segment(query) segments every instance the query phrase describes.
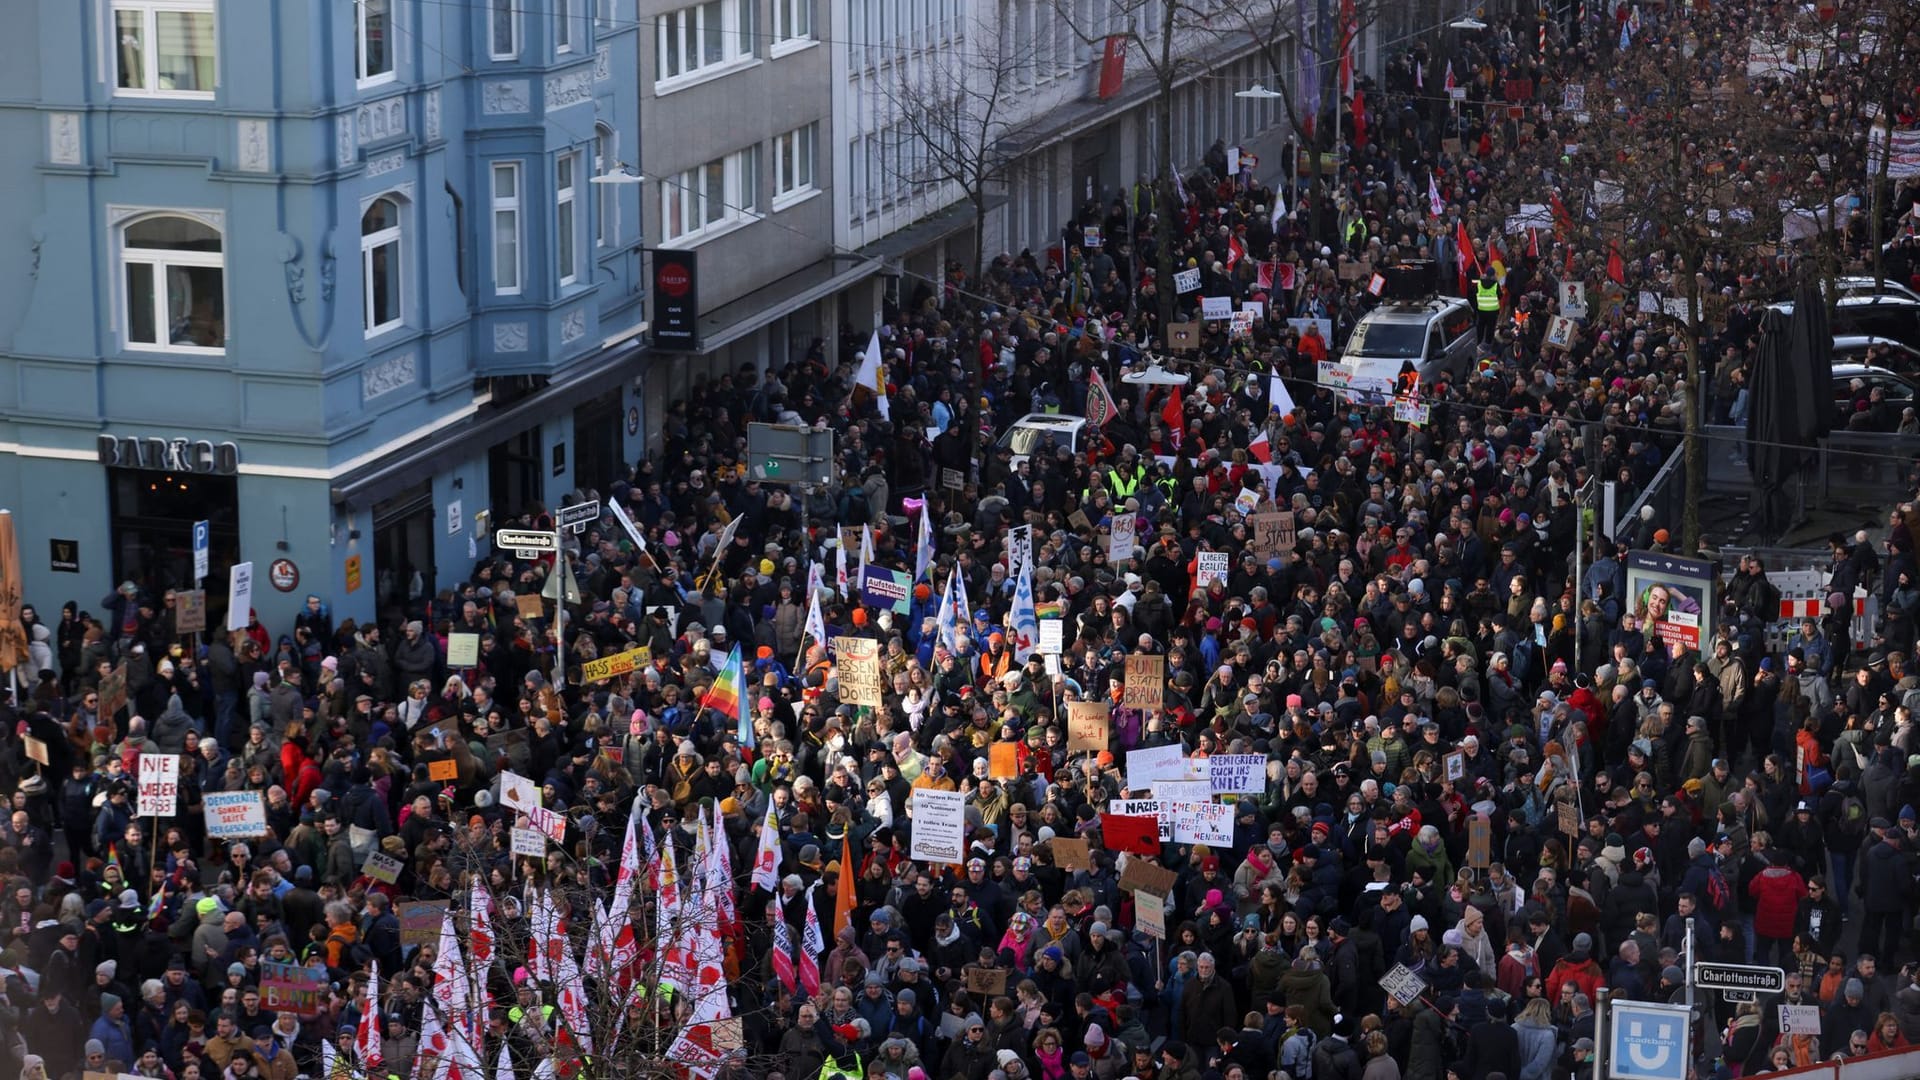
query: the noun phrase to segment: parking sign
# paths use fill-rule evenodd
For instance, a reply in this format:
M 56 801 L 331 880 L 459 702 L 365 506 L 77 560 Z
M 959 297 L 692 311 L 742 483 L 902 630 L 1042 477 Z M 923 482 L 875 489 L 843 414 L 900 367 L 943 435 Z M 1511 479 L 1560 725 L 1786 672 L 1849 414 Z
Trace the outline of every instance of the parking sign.
M 201 580 L 208 576 L 210 561 L 210 522 L 203 520 L 194 523 L 192 530 L 192 551 L 196 584 Z
M 1624 1001 L 1610 1002 L 1609 1028 L 1610 1074 L 1615 1080 L 1686 1080 L 1690 1058 L 1690 1010 L 1684 1006 Z

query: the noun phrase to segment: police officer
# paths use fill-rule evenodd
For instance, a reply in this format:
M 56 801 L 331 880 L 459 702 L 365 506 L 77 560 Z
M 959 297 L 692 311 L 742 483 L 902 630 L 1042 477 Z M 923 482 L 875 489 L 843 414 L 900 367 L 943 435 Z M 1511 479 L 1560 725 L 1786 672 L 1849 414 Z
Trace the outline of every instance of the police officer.
M 1498 284 L 1491 273 L 1482 276 L 1475 288 L 1474 301 L 1479 341 L 1482 345 L 1492 343 L 1495 337 L 1501 305 L 1501 301 Z

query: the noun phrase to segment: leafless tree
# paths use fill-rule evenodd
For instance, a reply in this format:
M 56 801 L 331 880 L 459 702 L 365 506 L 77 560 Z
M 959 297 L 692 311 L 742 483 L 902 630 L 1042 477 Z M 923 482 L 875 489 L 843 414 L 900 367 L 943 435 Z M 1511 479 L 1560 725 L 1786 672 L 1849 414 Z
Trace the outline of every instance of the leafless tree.
M 900 133 L 912 150 L 891 158 L 904 163 L 894 181 L 925 192 L 957 188 L 975 212 L 974 243 L 969 273 L 982 271 L 988 198 L 1005 183 L 1008 170 L 1019 153 L 1022 138 L 1042 117 L 1039 112 L 1018 107 L 1024 72 L 1033 62 L 1032 46 L 975 19 L 961 37 L 962 49 L 930 49 L 916 63 L 897 62 L 878 88 L 898 118 Z

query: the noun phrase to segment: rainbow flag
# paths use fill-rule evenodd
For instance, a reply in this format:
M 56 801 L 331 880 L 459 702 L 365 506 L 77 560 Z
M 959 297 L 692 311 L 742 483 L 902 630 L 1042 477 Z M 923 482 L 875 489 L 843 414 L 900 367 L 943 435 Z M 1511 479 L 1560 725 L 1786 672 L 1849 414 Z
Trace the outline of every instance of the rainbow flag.
M 704 707 L 736 718 L 738 725 L 738 738 L 743 747 L 751 747 L 755 745 L 747 701 L 745 680 L 740 646 L 736 644 L 731 651 L 725 664 L 705 697 Z

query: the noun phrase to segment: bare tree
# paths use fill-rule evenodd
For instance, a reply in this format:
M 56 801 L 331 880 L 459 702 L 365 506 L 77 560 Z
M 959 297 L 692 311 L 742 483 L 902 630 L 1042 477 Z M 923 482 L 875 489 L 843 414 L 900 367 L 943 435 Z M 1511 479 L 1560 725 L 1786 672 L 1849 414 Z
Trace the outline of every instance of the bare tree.
M 1114 0 L 1096 5 L 1101 18 L 1113 27 L 1108 32 L 1082 18 L 1071 0 L 1054 0 L 1055 12 L 1084 43 L 1099 44 L 1111 35 L 1125 38 L 1128 56 L 1145 64 L 1155 83 L 1154 207 L 1155 211 L 1155 291 L 1162 332 L 1174 322 L 1175 304 L 1172 209 L 1180 205 L 1172 138 L 1174 90 L 1189 74 L 1206 66 L 1206 46 L 1218 40 L 1220 33 L 1214 21 L 1220 5 L 1202 0 Z
M 949 187 L 957 188 L 975 212 L 974 245 L 968 272 L 978 274 L 983 269 L 987 199 L 1002 186 L 1019 151 L 1022 136 L 1033 129 L 1042 114 L 1020 108 L 1017 98 L 1034 55 L 1032 46 L 975 19 L 961 37 L 964 50 L 932 49 L 917 63 L 897 62 L 879 88 L 897 117 L 901 136 L 913 150 L 891 158 L 904 163 L 893 179 L 912 188 L 936 193 Z

